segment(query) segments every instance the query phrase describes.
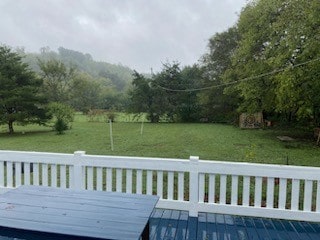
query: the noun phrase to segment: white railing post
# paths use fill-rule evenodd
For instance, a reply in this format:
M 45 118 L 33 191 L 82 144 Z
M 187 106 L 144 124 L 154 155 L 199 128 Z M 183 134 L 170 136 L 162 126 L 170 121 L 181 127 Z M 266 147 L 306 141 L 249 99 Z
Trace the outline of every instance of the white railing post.
M 197 156 L 190 156 L 190 160 L 189 164 L 190 168 L 189 173 L 189 194 L 190 208 L 189 215 L 192 217 L 198 217 L 198 211 L 199 191 L 199 169 L 198 171 L 199 157 Z
M 74 156 L 73 171 L 72 182 L 73 180 L 72 188 L 79 190 L 84 189 L 84 185 L 83 183 L 84 181 L 83 176 L 84 178 L 83 170 L 83 166 L 81 160 L 81 158 L 85 155 L 85 151 L 76 151 L 75 153 L 74 151 Z

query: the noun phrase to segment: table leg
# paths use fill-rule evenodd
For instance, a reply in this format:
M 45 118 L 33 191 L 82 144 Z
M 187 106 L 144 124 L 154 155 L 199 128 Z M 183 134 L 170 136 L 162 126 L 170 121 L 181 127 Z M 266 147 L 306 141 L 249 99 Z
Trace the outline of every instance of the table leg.
M 149 220 L 145 227 L 141 236 L 141 239 L 144 240 L 149 240 L 150 229 L 149 226 Z

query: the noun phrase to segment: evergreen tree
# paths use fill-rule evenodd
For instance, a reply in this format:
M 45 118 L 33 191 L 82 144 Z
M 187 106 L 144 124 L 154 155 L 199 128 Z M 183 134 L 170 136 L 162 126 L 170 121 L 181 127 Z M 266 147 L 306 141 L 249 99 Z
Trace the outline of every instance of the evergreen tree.
M 40 95 L 40 88 L 42 84 L 41 80 L 37 78 L 33 72 L 29 70 L 27 65 L 23 63 L 19 54 L 13 51 L 8 47 L 4 46 L 0 46 L 0 120 L 0 124 L 7 124 L 8 126 L 9 133 L 14 133 L 13 123 L 17 122 L 21 124 L 33 123 L 44 124 L 48 120 L 44 108 L 44 104 L 46 103 L 46 99 Z

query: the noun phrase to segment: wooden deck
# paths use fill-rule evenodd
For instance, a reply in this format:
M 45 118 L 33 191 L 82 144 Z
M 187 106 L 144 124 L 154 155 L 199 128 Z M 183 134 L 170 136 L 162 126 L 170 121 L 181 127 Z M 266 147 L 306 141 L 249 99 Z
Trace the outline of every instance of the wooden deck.
M 198 218 L 193 218 L 188 216 L 188 212 L 183 211 L 171 210 L 155 209 L 150 220 L 150 240 L 250 240 L 320 240 L 320 223 L 303 222 L 299 221 L 293 221 L 248 217 L 243 217 L 227 215 L 207 213 L 199 213 Z
M 293 221 L 248 217 L 243 217 L 227 215 L 207 213 L 200 213 L 198 218 L 188 216 L 188 212 L 184 211 L 161 209 L 155 209 L 150 220 L 150 240 L 320 240 L 320 223 L 303 222 L 299 221 Z M 64 235 L 54 234 L 15 230 L 0 227 L 0 239 L 11 240 L 40 240 L 44 239 L 53 240 L 87 240 L 93 238 L 79 237 L 73 237 Z

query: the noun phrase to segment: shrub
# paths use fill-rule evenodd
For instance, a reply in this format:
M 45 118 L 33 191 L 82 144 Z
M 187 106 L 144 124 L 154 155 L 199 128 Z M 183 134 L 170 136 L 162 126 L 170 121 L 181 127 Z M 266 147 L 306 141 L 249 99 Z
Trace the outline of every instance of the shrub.
M 62 119 L 57 119 L 54 125 L 54 129 L 59 135 L 65 133 L 63 132 L 69 129 L 67 128 L 69 128 L 67 123 Z
M 48 104 L 48 114 L 55 119 L 54 130 L 57 131 L 58 134 L 62 134 L 64 131 L 69 129 L 70 127 L 70 123 L 73 122 L 74 116 L 74 110 L 69 106 L 68 105 L 56 102 L 55 102 Z

